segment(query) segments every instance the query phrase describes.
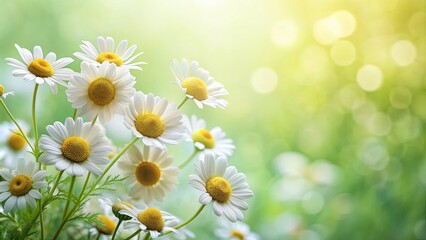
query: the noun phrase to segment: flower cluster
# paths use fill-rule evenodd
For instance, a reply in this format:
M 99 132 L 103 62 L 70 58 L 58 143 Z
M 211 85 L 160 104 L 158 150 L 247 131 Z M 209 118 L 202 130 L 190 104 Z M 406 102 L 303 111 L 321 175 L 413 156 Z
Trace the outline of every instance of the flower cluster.
M 75 60 L 69 57 L 59 58 L 52 52 L 44 55 L 41 46 L 35 46 L 33 52 L 16 44 L 16 48 L 22 60 L 7 57 L 6 62 L 13 68 L 12 75 L 34 83 L 34 92 L 32 106 L 32 125 L 16 119 L 6 104 L 6 96 L 15 94 L 0 84 L 0 103 L 12 122 L 0 123 L 0 167 L 0 200 L 3 204 L 0 210 L 2 223 L 0 238 L 26 238 L 31 234 L 40 235 L 41 239 L 58 239 L 69 233 L 71 238 L 84 238 L 78 234 L 86 232 L 89 239 L 94 235 L 108 239 L 122 238 L 129 239 L 152 239 L 173 234 L 176 239 L 194 238 L 194 234 L 186 226 L 198 216 L 205 206 L 211 203 L 215 215 L 224 217 L 233 223 L 244 220 L 244 211 L 248 209 L 246 199 L 252 197 L 253 193 L 249 188 L 245 175 L 228 163 L 235 149 L 233 142 L 220 127 L 206 128 L 206 121 L 194 115 L 190 116 L 182 114 L 181 107 L 188 101 L 193 101 L 200 110 L 205 106 L 226 109 L 227 101 L 222 97 L 228 94 L 223 85 L 217 81 L 195 61 L 190 62 L 173 60 L 172 67 L 176 83 L 183 93 L 183 101 L 178 105 L 165 98 L 135 89 L 136 78 L 130 71 L 139 70 L 146 63 L 134 61 L 143 53 L 135 53 L 137 45 L 128 46 L 127 40 L 120 41 L 116 47 L 113 37 L 98 37 L 96 46 L 87 40 L 80 45 L 82 51 L 73 54 L 81 61 L 79 72 L 66 67 Z M 195 173 L 189 176 L 189 185 L 200 191 L 199 201 L 201 205 L 195 214 L 186 221 L 163 210 L 156 205 L 165 199 L 178 186 L 180 170 L 195 159 Z M 39 134 L 36 112 L 37 89 L 45 82 L 56 95 L 59 85 L 64 87 L 68 101 L 74 109 L 74 114 L 64 120 L 60 119 L 45 128 L 47 134 Z M 123 115 L 123 125 L 131 131 L 134 138 L 122 148 L 117 148 L 108 137 L 103 125 L 112 120 L 115 115 Z M 225 239 L 258 239 L 243 222 L 235 228 L 229 227 L 216 231 L 218 236 Z M 191 143 L 193 147 L 188 159 L 176 165 L 172 156 L 168 151 L 168 146 L 180 144 L 184 140 Z M 120 175 L 110 175 L 109 171 L 117 166 L 120 171 Z M 117 191 L 125 191 L 125 200 L 119 200 Z M 104 206 L 96 211 L 89 204 Z M 106 195 L 117 201 L 107 200 Z M 62 212 L 62 218 L 55 215 Z

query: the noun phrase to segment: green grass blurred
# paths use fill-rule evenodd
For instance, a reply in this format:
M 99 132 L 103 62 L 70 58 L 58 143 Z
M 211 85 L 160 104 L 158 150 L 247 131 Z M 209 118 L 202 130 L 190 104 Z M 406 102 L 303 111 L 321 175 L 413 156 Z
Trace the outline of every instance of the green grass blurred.
M 72 56 L 83 39 L 94 42 L 97 36 L 112 36 L 116 40 L 127 39 L 145 53 L 139 59 L 148 62 L 143 72 L 133 72 L 137 79 L 136 89 L 165 97 L 174 102 L 180 102 L 182 97 L 178 88 L 170 83 L 174 79 L 169 67 L 173 58 L 196 60 L 227 88 L 229 105 L 226 110 L 210 109 L 199 110 L 192 104 L 185 105 L 183 112 L 206 118 L 208 127 L 221 126 L 237 145 L 237 150 L 229 162 L 246 174 L 255 197 L 249 201 L 250 207 L 246 214 L 246 223 L 265 239 L 426 239 L 425 189 L 426 181 L 425 149 L 426 107 L 426 0 L 386 0 L 368 1 L 308 0 L 298 1 L 282 0 L 260 1 L 191 0 L 127 1 L 3 1 L 0 13 L 0 59 L 8 57 L 19 58 L 14 44 L 31 49 L 35 45 L 41 45 L 46 53 L 53 50 L 59 57 Z M 6 101 L 16 116 L 29 122 L 32 84 L 11 76 L 11 68 L 0 60 L 0 83 L 17 94 Z M 73 110 L 67 102 L 63 87 L 55 97 L 43 85 L 38 106 L 39 126 L 45 126 L 71 115 Z M 183 184 L 164 205 L 165 209 L 183 218 L 196 209 L 198 196 Z M 198 235 L 197 239 L 213 239 L 215 217 L 210 206 L 190 228 Z M 191 205 L 174 211 L 174 201 L 183 196 Z M 184 159 L 187 153 L 173 147 L 177 159 Z M 185 183 L 191 168 L 182 173 L 181 183 Z M 0 121 L 7 121 L 4 111 L 0 111 Z M 76 60 L 71 67 L 76 71 L 80 70 Z M 125 140 L 116 137 L 115 143 L 124 144 Z

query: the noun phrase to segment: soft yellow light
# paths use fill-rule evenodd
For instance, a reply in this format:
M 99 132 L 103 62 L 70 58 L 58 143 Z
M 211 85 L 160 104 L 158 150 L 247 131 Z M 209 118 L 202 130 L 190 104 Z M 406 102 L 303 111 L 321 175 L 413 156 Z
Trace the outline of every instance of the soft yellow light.
M 334 43 L 335 42 L 340 38 L 341 32 L 341 26 L 339 22 L 334 18 L 327 17 L 329 18 L 324 18 L 317 21 L 315 24 L 313 33 L 316 40 L 320 43 L 325 45 L 329 45 Z
M 342 40 L 337 42 L 332 46 L 330 54 L 332 59 L 334 63 L 340 66 L 346 66 L 351 64 L 355 61 L 356 57 L 356 50 L 354 46 L 351 42 L 344 40 Z
M 333 18 L 338 22 L 340 26 L 339 33 L 339 37 L 345 37 L 349 36 L 355 31 L 357 23 L 355 17 L 348 11 L 344 10 L 340 10 L 333 13 L 331 16 Z
M 298 29 L 295 23 L 291 21 L 287 20 L 285 20 L 277 23 L 272 29 L 271 33 L 271 37 L 274 43 L 277 45 L 281 47 L 288 47 L 292 45 L 297 41 L 298 35 Z
M 383 78 L 383 74 L 381 70 L 381 69 L 374 65 L 368 64 L 359 69 L 357 75 L 357 81 L 359 85 L 363 90 L 368 91 L 374 91 L 378 89 L 379 89 L 382 84 Z
M 391 48 L 391 55 L 396 64 L 403 66 L 409 65 L 414 62 L 414 61 L 416 57 L 417 53 L 415 45 L 411 42 L 407 40 L 400 40 L 393 44 Z
M 278 81 L 277 80 L 277 75 L 273 69 L 265 67 L 257 69 L 253 74 L 252 77 L 252 85 L 255 91 L 259 93 L 266 94 L 272 92 L 277 86 Z
M 397 87 L 393 89 L 392 89 L 389 96 L 390 102 L 392 106 L 399 109 L 403 109 L 409 107 L 412 101 L 412 96 L 411 91 L 404 87 Z

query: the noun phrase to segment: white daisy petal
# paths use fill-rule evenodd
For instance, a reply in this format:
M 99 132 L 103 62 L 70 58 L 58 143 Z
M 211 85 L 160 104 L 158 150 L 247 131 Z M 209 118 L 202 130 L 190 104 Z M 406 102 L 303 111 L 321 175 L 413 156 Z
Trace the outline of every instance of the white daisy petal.
M 17 201 L 17 197 L 15 196 L 11 196 L 5 203 L 3 207 L 4 212 L 7 213 L 9 212 L 14 208 Z

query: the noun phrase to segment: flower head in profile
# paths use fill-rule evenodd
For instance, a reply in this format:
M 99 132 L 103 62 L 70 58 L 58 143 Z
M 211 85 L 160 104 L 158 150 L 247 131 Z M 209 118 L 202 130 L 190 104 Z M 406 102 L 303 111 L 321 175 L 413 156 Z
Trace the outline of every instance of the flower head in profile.
M 66 82 L 73 76 L 73 72 L 70 68 L 63 68 L 72 62 L 73 62 L 73 59 L 68 57 L 64 58 L 56 59 L 56 53 L 50 52 L 44 57 L 42 49 L 40 46 L 35 46 L 32 54 L 28 49 L 19 47 L 16 43 L 15 45 L 23 61 L 23 63 L 13 58 L 6 58 L 7 63 L 11 66 L 17 68 L 11 73 L 17 77 L 23 77 L 23 80 L 34 81 L 38 84 L 42 84 L 46 82 L 49 86 L 55 95 L 58 91 L 56 83 L 66 86 Z
M 110 37 L 105 38 L 103 37 L 97 37 L 97 48 L 91 43 L 87 41 L 83 41 L 80 47 L 83 53 L 79 52 L 73 54 L 82 61 L 90 63 L 99 66 L 105 61 L 113 63 L 117 66 L 129 69 L 133 69 L 142 70 L 140 65 L 147 64 L 144 62 L 136 62 L 132 63 L 135 59 L 143 53 L 138 53 L 132 56 L 138 46 L 133 45 L 127 48 L 128 42 L 127 40 L 121 40 L 115 49 L 114 39 Z
M 76 74 L 70 82 L 66 91 L 69 100 L 74 108 L 78 109 L 78 115 L 81 116 L 86 115 L 88 121 L 92 121 L 94 118 L 98 117 L 101 122 L 104 123 L 110 120 L 115 113 L 123 113 L 135 92 L 133 86 L 135 83 L 135 77 L 132 76 L 127 69 L 119 68 L 114 64 L 108 62 L 104 62 L 98 67 L 92 64 L 83 62 L 81 65 L 81 74 Z
M 226 240 L 259 240 L 260 238 L 257 234 L 250 231 L 250 227 L 246 224 L 241 222 L 230 223 L 222 220 L 223 221 L 219 221 L 219 228 L 215 231 L 215 235 L 221 239 Z
M 197 174 L 190 175 L 189 184 L 195 188 L 203 192 L 200 197 L 199 200 L 201 204 L 207 204 L 213 201 L 213 207 L 214 211 L 217 216 L 225 215 L 231 222 L 242 221 L 244 218 L 242 211 L 248 209 L 248 204 L 242 200 L 252 197 L 254 193 L 250 190 L 243 173 L 238 173 L 236 168 L 233 166 L 227 166 L 227 161 L 222 157 L 215 158 L 212 154 L 206 154 L 205 158 L 199 161 L 196 166 Z
M 175 75 L 176 83 L 186 95 L 189 98 L 193 99 L 196 104 L 199 108 L 203 108 L 203 104 L 214 108 L 218 107 L 224 109 L 227 105 L 227 101 L 220 98 L 223 96 L 228 94 L 223 85 L 215 80 L 210 76 L 209 72 L 200 67 L 196 61 L 192 61 L 190 64 L 186 59 L 183 59 L 181 65 L 175 58 L 172 65 L 172 69 Z
M 0 170 L 0 175 L 5 181 L 0 182 L 0 202 L 6 201 L 3 206 L 4 212 L 7 213 L 15 209 L 16 207 L 21 210 L 25 210 L 27 204 L 31 207 L 36 208 L 36 199 L 41 199 L 42 195 L 38 189 L 47 187 L 47 182 L 45 181 L 46 171 L 37 169 L 35 162 L 22 159 L 19 160 L 26 161 L 22 164 L 19 164 L 17 169 L 12 171 L 5 169 Z
M 117 226 L 116 220 L 111 210 L 110 199 L 94 198 L 89 199 L 91 200 L 86 201 L 81 211 L 85 214 L 99 214 L 97 217 L 97 222 L 92 223 L 93 228 L 92 226 L 89 230 L 90 234 L 96 236 L 100 235 L 101 239 L 110 239 L 110 237 L 114 232 Z
M 43 152 L 40 158 L 41 162 L 46 165 L 55 165 L 56 169 L 59 171 L 65 170 L 69 175 L 81 176 L 87 171 L 89 171 L 96 175 L 100 175 L 103 171 L 97 166 L 109 163 L 108 155 L 112 150 L 105 135 L 97 125 L 93 125 L 89 122 L 84 123 L 82 118 L 77 118 L 75 121 L 71 118 L 67 118 L 64 125 L 60 122 L 56 122 L 52 125 L 47 126 L 46 129 L 49 135 L 43 135 L 40 139 L 40 148 Z
M 10 95 L 14 95 L 14 92 L 5 92 L 5 89 L 3 85 L 1 83 L 0 86 L 0 97 L 4 98 L 5 100 L 7 96 Z
M 204 159 L 204 154 L 212 154 L 215 156 L 223 156 L 229 158 L 232 154 L 235 148 L 232 140 L 227 138 L 225 134 L 220 127 L 216 127 L 210 130 L 207 130 L 205 121 L 196 117 L 195 115 L 191 116 L 191 120 L 188 116 L 184 115 L 183 118 L 183 123 L 186 128 L 185 140 L 188 141 L 193 142 L 195 147 L 200 150 L 202 155 L 200 159 Z
M 137 92 L 134 96 L 126 113 L 124 120 L 125 126 L 131 130 L 135 136 L 140 138 L 145 145 L 154 146 L 161 148 L 165 148 L 165 144 L 178 144 L 183 136 L 185 130 L 181 120 L 182 116 L 175 103 L 168 103 L 167 100 L 151 94 L 145 94 L 141 92 Z
M 13 122 L 5 122 L 0 125 L 0 153 L 3 153 L 4 157 L 0 157 L 0 165 L 8 168 L 12 169 L 16 168 L 20 158 L 24 156 L 26 152 L 30 150 L 30 148 L 24 137 L 21 134 L 19 130 Z M 21 120 L 17 120 L 18 124 L 25 133 L 27 133 L 29 127 L 25 122 Z
M 166 193 L 174 189 L 178 182 L 179 170 L 180 169 L 172 165 L 173 160 L 166 150 L 154 147 L 144 146 L 141 152 L 136 146 L 132 146 L 127 153 L 127 157 L 118 162 L 118 166 L 122 171 L 124 175 L 129 177 L 124 182 L 130 185 L 129 195 L 134 199 L 138 199 L 142 197 L 144 202 L 148 204 L 155 200 L 162 201 Z
M 128 221 L 124 222 L 123 227 L 126 229 L 131 228 L 135 228 L 140 229 L 145 232 L 150 234 L 152 239 L 158 238 L 160 234 L 166 231 L 171 231 L 177 233 L 179 232 L 172 227 L 177 225 L 179 221 L 177 218 L 169 213 L 162 211 L 158 209 L 145 206 L 142 210 L 137 208 L 121 210 L 120 213 L 131 217 L 132 219 Z

